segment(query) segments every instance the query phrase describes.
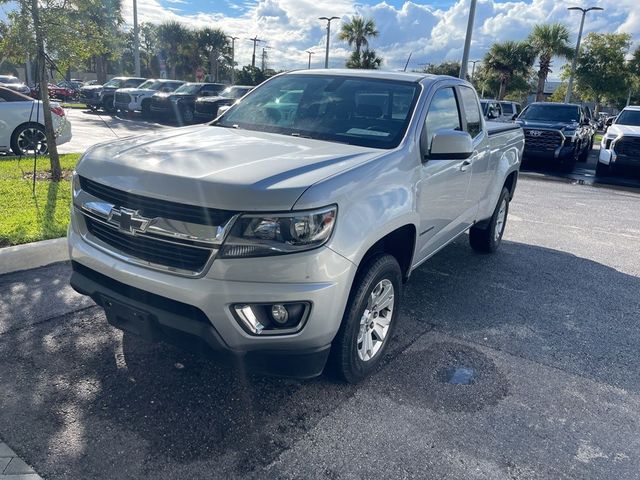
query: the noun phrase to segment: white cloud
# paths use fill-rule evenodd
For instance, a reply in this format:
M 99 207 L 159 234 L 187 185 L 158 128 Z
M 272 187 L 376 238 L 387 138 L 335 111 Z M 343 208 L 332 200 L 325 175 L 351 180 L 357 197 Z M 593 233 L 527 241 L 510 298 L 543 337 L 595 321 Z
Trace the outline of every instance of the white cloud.
M 276 68 L 306 68 L 307 56 L 305 50 L 311 49 L 317 52 L 312 61 L 319 66 L 324 59 L 325 23 L 316 19 L 331 13 L 346 21 L 351 15 L 359 14 L 374 18 L 381 35 L 370 43 L 385 59 L 384 67 L 390 69 L 402 68 L 409 53 L 413 52 L 411 63 L 414 67 L 422 63 L 460 59 L 465 35 L 469 5 L 469 0 L 459 0 L 448 9 L 439 9 L 409 1 L 397 8 L 382 1 L 372 5 L 365 5 L 348 0 L 263 0 L 227 3 L 234 6 L 238 14 L 229 16 L 214 12 L 202 12 L 188 15 L 162 6 L 158 0 L 138 0 L 140 21 L 158 23 L 168 20 L 179 20 L 192 27 L 215 26 L 241 39 L 237 41 L 236 58 L 241 65 L 251 62 L 252 43 L 246 40 L 256 35 L 272 48 L 269 52 L 269 65 Z M 492 0 L 478 0 L 471 58 L 481 58 L 493 42 L 511 39 L 516 40 L 524 39 L 536 23 L 558 21 L 565 22 L 576 36 L 579 24 L 579 14 L 566 11 L 566 4 L 552 0 L 526 0 L 503 2 Z M 640 42 L 640 13 L 637 0 L 595 0 L 590 3 L 605 7 L 605 12 L 590 12 L 585 23 L 585 32 L 625 32 L 631 34 L 636 45 Z M 332 24 L 331 66 L 342 66 L 349 53 L 348 45 L 337 40 L 338 21 Z M 123 13 L 126 19 L 132 18 L 130 2 L 125 2 Z M 188 3 L 184 0 L 163 0 L 175 4 Z M 573 0 L 578 6 L 586 0 Z

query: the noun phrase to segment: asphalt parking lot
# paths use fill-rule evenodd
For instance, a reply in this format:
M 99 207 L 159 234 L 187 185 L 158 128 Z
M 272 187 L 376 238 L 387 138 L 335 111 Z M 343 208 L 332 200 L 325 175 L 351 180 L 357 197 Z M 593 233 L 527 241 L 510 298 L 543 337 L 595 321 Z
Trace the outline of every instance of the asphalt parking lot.
M 495 255 L 474 254 L 463 236 L 415 271 L 406 289 L 392 348 L 379 371 L 358 386 L 343 385 L 325 377 L 307 381 L 253 377 L 239 367 L 193 356 L 169 346 L 149 344 L 109 327 L 100 309 L 68 288 L 69 266 L 65 263 L 0 277 L 0 436 L 45 479 L 182 478 L 283 478 L 586 479 L 637 478 L 640 467 L 640 312 L 640 224 L 639 193 L 524 177 L 518 184 L 501 250 Z

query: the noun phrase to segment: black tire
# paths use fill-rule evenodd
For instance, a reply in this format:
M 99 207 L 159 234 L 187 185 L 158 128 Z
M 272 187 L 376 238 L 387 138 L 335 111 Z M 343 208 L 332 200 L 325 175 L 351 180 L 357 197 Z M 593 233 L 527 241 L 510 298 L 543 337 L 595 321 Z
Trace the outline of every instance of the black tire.
M 151 100 L 144 100 L 141 105 L 141 111 L 142 117 L 146 119 L 151 118 L 150 101 Z
M 46 142 L 45 131 L 44 127 L 40 124 L 31 122 L 21 125 L 15 129 L 12 134 L 10 142 L 11 148 L 14 154 L 19 156 L 26 155 L 33 155 L 33 149 L 25 148 L 20 137 L 24 133 L 31 131 L 38 136 L 33 139 L 35 140 L 40 136 L 44 139 L 44 143 L 39 145 L 37 152 L 38 155 L 44 155 L 48 153 L 48 146 Z
M 561 172 L 566 173 L 572 173 L 579 159 L 580 155 L 580 151 L 576 149 L 573 152 L 571 157 L 562 161 L 559 166 Z
M 483 253 L 493 253 L 499 248 L 505 229 L 508 216 L 510 197 L 509 189 L 503 188 L 492 216 L 487 222 L 471 227 L 469 234 L 470 245 L 475 251 Z M 505 208 L 503 220 L 501 226 L 498 221 L 503 203 Z
M 98 106 L 94 105 L 88 105 L 88 109 L 89 107 L 90 111 L 95 112 L 98 110 Z
M 591 139 L 590 142 L 586 145 L 585 145 L 578 158 L 578 161 L 582 163 L 587 162 L 588 158 L 590 152 L 592 147 L 590 146 L 592 141 Z
M 103 102 L 102 107 L 105 111 L 106 112 L 110 114 L 115 114 L 117 111 L 114 104 L 114 98 L 112 97 L 104 99 Z
M 193 107 L 187 106 L 185 106 L 180 109 L 180 113 L 181 119 L 182 124 L 187 125 L 192 124 L 194 121 L 194 111 Z
M 376 368 L 383 357 L 397 321 L 402 291 L 402 273 L 396 258 L 387 254 L 378 254 L 365 260 L 354 281 L 339 331 L 332 344 L 329 366 L 331 372 L 339 378 L 350 383 L 355 383 L 361 380 L 369 374 Z M 365 311 L 374 290 L 387 282 L 394 287 L 390 292 L 393 296 L 392 311 L 388 312 L 389 318 L 388 328 L 381 343 L 369 359 L 361 359 L 358 346 L 361 345 L 366 351 L 364 342 L 357 342 L 363 328 L 368 331 L 372 331 L 368 327 L 374 323 L 372 319 L 365 320 L 365 324 L 361 325 Z M 380 314 L 378 318 L 385 318 Z
M 606 165 L 600 162 L 598 162 L 596 166 L 596 177 L 606 177 L 610 175 L 611 173 L 611 169 L 610 165 Z

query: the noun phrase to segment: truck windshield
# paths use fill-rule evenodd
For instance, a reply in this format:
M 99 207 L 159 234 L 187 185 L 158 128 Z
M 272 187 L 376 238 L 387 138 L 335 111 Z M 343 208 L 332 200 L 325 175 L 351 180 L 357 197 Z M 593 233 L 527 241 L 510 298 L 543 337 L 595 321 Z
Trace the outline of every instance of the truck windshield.
M 277 77 L 258 88 L 229 110 L 213 125 L 269 132 L 378 148 L 395 148 L 403 138 L 417 99 L 420 87 L 418 83 L 331 75 L 295 74 Z
M 120 88 L 124 85 L 124 80 L 115 78 L 108 81 L 108 82 L 104 84 L 104 87 L 111 88 L 111 87 Z
M 640 126 L 640 110 L 624 110 L 617 118 L 614 123 L 619 125 Z
M 163 86 L 163 82 L 156 80 L 147 80 L 137 87 L 137 88 L 141 89 L 158 90 Z
M 174 92 L 174 93 L 179 94 L 188 94 L 192 95 L 197 94 L 200 89 L 202 86 L 202 84 L 184 84 L 177 88 Z
M 520 116 L 519 119 L 530 120 L 535 120 L 547 122 L 574 123 L 578 123 L 580 118 L 580 109 L 578 106 L 568 105 L 552 105 L 532 104 L 525 108 L 525 109 Z

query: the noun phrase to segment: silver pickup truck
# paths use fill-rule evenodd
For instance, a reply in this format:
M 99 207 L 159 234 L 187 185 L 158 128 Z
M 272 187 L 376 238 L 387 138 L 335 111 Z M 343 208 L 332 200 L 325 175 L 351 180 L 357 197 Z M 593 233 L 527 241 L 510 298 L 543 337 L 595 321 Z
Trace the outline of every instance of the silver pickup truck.
M 403 286 L 414 269 L 467 230 L 471 247 L 480 252 L 494 252 L 500 244 L 516 184 L 524 142 L 523 132 L 516 124 L 485 124 L 476 92 L 469 83 L 452 77 L 390 72 L 341 70 L 306 70 L 279 75 L 264 83 L 210 124 L 171 130 L 98 145 L 85 152 L 73 177 L 73 206 L 68 238 L 73 270 L 71 285 L 104 308 L 108 321 L 118 328 L 150 339 L 174 342 L 191 348 L 228 351 L 241 357 L 253 371 L 304 378 L 319 375 L 327 364 L 343 379 L 354 383 L 375 368 L 384 354 L 398 317 Z

